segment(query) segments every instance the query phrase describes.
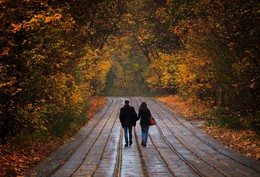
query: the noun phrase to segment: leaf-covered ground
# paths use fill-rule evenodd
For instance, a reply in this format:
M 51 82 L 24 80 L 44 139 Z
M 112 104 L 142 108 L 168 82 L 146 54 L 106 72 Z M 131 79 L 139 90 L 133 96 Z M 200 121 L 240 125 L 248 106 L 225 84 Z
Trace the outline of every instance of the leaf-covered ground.
M 52 152 L 67 141 L 70 141 L 70 136 L 66 136 L 61 139 L 49 137 L 43 141 L 28 141 L 18 145 L 14 141 L 10 141 L 7 145 L 0 145 L 0 165 L 1 163 L 0 172 L 0 176 L 10 177 L 17 176 L 24 176 L 24 173 L 35 165 L 41 160 L 45 158 Z M 106 101 L 106 98 L 94 97 L 96 98 L 91 99 L 90 104 L 90 108 L 86 114 L 86 117 L 89 118 L 99 111 L 99 109 L 103 106 Z
M 232 130 L 227 128 L 221 127 L 214 125 L 209 125 L 205 124 L 205 125 L 199 128 L 203 131 L 209 134 L 226 146 L 231 148 L 239 152 L 245 156 L 259 160 L 260 158 L 260 138 L 255 131 L 244 129 Z M 195 101 L 191 99 L 186 100 L 181 98 L 178 96 L 168 96 L 166 97 L 159 97 L 158 99 L 166 104 L 181 115 L 188 120 L 192 121 L 197 120 L 203 120 L 203 115 L 209 110 L 203 102 Z
M 239 152 L 245 156 L 259 160 L 260 158 L 260 146 L 259 135 L 257 135 L 255 131 L 249 130 L 232 130 L 225 128 L 212 125 L 211 126 L 207 126 L 203 127 L 203 131 L 204 131 L 211 135 L 221 142 L 223 144 Z

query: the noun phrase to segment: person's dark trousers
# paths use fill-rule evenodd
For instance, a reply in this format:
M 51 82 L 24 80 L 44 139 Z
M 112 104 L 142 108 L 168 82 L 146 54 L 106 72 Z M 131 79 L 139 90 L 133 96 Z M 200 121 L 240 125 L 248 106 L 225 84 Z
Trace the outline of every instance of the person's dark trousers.
M 125 146 L 128 146 L 128 142 L 130 146 L 132 143 L 132 126 L 128 126 L 130 127 L 123 127 L 124 130 L 125 142 L 126 143 Z

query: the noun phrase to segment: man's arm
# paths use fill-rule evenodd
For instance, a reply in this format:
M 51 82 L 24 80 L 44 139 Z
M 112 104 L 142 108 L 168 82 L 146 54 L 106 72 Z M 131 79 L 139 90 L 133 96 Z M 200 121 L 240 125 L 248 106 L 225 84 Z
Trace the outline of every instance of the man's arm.
M 121 124 L 122 123 L 123 113 L 123 109 L 121 107 L 119 117 L 120 119 Z

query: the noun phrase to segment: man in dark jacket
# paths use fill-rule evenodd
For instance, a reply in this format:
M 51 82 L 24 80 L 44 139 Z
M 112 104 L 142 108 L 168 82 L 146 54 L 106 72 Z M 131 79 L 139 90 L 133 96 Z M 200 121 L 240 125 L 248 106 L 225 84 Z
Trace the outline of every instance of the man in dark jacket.
M 137 115 L 135 110 L 134 107 L 130 106 L 128 100 L 125 100 L 125 105 L 120 110 L 120 114 L 119 116 L 121 124 L 124 130 L 125 142 L 126 143 L 125 146 L 127 147 L 129 142 L 130 147 L 131 146 L 133 142 L 132 141 L 132 126 L 135 126 L 136 124 Z M 128 133 L 129 135 L 129 140 L 128 137 Z

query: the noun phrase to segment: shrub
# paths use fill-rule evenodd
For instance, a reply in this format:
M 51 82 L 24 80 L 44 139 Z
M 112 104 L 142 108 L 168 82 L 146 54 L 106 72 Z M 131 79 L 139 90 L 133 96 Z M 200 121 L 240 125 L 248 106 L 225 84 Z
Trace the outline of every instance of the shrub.
M 239 116 L 231 115 L 223 115 L 217 118 L 219 119 L 216 120 L 216 124 L 220 126 L 225 127 L 232 129 L 241 129 L 243 127 L 240 121 L 240 117 Z

